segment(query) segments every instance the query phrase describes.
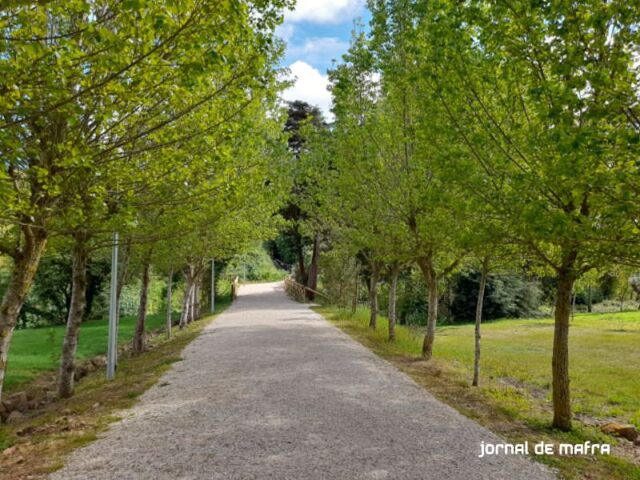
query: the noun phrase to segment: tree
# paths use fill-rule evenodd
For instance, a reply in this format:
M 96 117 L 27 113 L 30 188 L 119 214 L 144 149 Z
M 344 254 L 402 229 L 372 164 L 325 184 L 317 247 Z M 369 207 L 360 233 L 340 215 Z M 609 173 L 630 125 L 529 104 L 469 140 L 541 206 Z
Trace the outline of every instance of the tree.
M 386 128 L 376 134 L 376 140 L 385 131 L 390 147 L 380 148 L 387 156 L 388 168 L 398 186 L 395 198 L 396 218 L 402 222 L 409 235 L 414 260 L 422 272 L 428 291 L 428 311 L 427 330 L 423 344 L 423 357 L 428 359 L 432 357 L 438 315 L 439 283 L 456 269 L 465 253 L 464 241 L 468 232 L 463 220 L 468 216 L 467 197 L 451 186 L 453 181 L 460 176 L 460 163 L 454 160 L 460 155 L 459 141 L 444 122 L 433 121 L 445 117 L 441 104 L 422 72 L 431 58 L 417 48 L 420 30 L 415 20 L 422 10 L 414 2 L 406 1 L 396 2 L 370 1 L 369 5 L 372 12 L 372 45 L 381 76 L 380 87 L 384 99 L 382 103 L 386 119 Z
M 638 67 L 634 60 L 639 38 L 637 11 L 623 1 L 602 3 L 586 0 L 567 4 L 542 5 L 519 2 L 472 1 L 460 8 L 437 11 L 438 19 L 447 18 L 447 22 L 434 22 L 435 9 L 422 17 L 420 43 L 433 53 L 428 75 L 447 112 L 447 116 L 485 176 L 485 189 L 479 192 L 503 222 L 512 240 L 554 273 L 556 288 L 555 321 L 552 364 L 554 417 L 553 426 L 566 431 L 571 428 L 568 337 L 573 285 L 587 271 L 613 263 L 638 261 L 638 221 L 616 194 L 628 187 L 628 177 L 638 171 L 631 138 L 637 137 L 636 109 L 638 97 L 635 85 Z
M 214 100 L 238 101 L 250 85 L 263 82 L 280 47 L 272 39 L 273 28 L 281 20 L 280 9 L 288 5 L 287 1 L 258 2 L 129 2 L 117 6 L 105 1 L 78 0 L 35 6 L 20 3 L 3 11 L 0 23 L 2 29 L 0 75 L 1 102 L 0 145 L 4 163 L 3 177 L 9 180 L 0 195 L 5 212 L 0 251 L 14 260 L 12 273 L 0 307 L 0 388 L 3 380 L 12 331 L 51 233 L 71 229 L 65 219 L 82 210 L 87 202 L 102 209 L 116 200 L 106 186 L 112 171 L 121 173 L 114 175 L 135 188 L 145 183 L 144 176 L 159 172 L 149 163 L 127 163 L 144 157 L 142 153 L 178 144 L 217 126 L 204 124 L 186 134 L 177 127 L 167 135 L 167 127 L 188 119 Z M 76 295 L 72 295 L 74 319 L 70 319 L 69 356 L 73 350 L 76 314 L 84 309 L 81 274 L 72 276 L 77 281 Z M 86 268 L 86 246 L 80 245 L 94 234 L 78 228 L 74 232 L 77 272 Z M 87 180 L 89 189 L 78 195 L 78 180 Z M 132 176 L 121 176 L 128 166 Z M 76 215 L 70 227 L 78 224 Z
M 288 103 L 288 113 L 284 129 L 288 137 L 288 144 L 292 159 L 290 171 L 293 178 L 293 184 L 289 200 L 286 206 L 281 210 L 281 214 L 288 222 L 288 227 L 282 231 L 281 236 L 287 246 L 285 250 L 292 250 L 295 256 L 297 281 L 315 290 L 317 286 L 318 266 L 320 250 L 321 232 L 317 229 L 312 214 L 307 207 L 313 207 L 313 201 L 311 191 L 313 187 L 313 171 L 314 167 L 306 156 L 308 137 L 327 127 L 320 109 L 303 101 L 294 101 Z M 305 257 L 305 251 L 309 246 L 312 251 L 311 261 L 307 268 Z

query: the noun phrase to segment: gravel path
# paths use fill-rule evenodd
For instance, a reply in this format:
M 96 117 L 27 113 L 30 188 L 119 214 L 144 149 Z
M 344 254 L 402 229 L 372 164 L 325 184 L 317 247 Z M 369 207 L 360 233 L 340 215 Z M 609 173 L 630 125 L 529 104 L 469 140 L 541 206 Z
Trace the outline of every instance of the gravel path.
M 323 479 L 438 479 L 542 480 L 555 478 L 547 469 L 521 456 L 496 456 L 479 459 L 480 442 L 501 442 L 495 435 L 438 401 L 405 375 L 345 335 L 309 309 L 286 298 L 280 284 L 243 285 L 239 300 L 184 351 L 185 360 L 175 365 L 158 384 L 143 395 L 141 401 L 96 442 L 73 453 L 64 469 L 52 475 L 52 479 L 205 479 L 210 480 L 253 479 L 302 480 Z

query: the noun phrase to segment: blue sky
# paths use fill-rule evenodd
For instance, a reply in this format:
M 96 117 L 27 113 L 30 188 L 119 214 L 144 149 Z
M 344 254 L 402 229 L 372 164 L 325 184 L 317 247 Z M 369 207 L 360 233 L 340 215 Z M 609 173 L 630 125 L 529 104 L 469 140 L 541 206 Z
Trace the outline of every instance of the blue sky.
M 283 93 L 284 100 L 303 100 L 320 107 L 326 116 L 330 116 L 331 97 L 327 89 L 327 69 L 331 67 L 333 60 L 339 61 L 342 55 L 347 51 L 355 19 L 359 19 L 364 23 L 368 22 L 369 16 L 365 6 L 365 0 L 298 0 L 295 9 L 286 13 L 284 23 L 278 29 L 278 35 L 287 42 L 287 52 L 282 64 L 290 69 L 292 79 L 296 80 L 293 87 Z

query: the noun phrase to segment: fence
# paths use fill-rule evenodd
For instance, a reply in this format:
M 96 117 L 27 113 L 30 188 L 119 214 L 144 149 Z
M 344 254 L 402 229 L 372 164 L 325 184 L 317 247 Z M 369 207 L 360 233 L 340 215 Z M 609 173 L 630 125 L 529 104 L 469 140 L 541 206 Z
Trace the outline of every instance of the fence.
M 322 293 L 305 286 L 297 282 L 290 277 L 286 277 L 284 282 L 285 288 L 286 293 L 293 298 L 301 303 L 305 303 L 310 298 L 310 292 L 314 296 L 319 296 L 328 299 L 326 295 Z

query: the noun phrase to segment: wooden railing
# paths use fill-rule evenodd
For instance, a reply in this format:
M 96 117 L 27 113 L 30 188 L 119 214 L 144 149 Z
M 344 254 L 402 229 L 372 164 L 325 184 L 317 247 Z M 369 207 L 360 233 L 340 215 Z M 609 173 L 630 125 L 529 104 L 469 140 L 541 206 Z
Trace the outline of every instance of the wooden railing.
M 299 302 L 304 303 L 309 299 L 309 293 L 312 293 L 316 296 L 320 296 L 328 300 L 328 296 L 321 292 L 314 290 L 299 283 L 294 280 L 290 277 L 286 277 L 284 282 L 285 286 L 285 290 L 287 294 Z

